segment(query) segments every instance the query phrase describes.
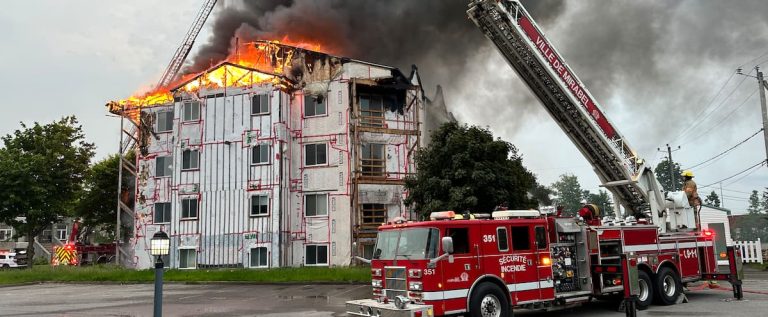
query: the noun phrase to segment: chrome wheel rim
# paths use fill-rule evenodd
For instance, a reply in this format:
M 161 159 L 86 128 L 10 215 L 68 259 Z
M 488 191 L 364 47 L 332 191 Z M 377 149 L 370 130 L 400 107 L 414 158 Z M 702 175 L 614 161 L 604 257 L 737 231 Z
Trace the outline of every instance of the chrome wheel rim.
M 639 293 L 638 298 L 640 302 L 645 302 L 649 297 L 649 289 L 648 285 L 646 281 L 640 278 L 639 283 Z
M 671 297 L 675 295 L 676 291 L 676 286 L 677 286 L 673 276 L 670 275 L 666 275 L 663 281 L 663 286 L 664 292 L 667 297 Z
M 481 307 L 481 315 L 484 317 L 500 317 L 501 313 L 501 304 L 498 298 L 492 294 L 488 294 L 482 299 L 480 309 Z

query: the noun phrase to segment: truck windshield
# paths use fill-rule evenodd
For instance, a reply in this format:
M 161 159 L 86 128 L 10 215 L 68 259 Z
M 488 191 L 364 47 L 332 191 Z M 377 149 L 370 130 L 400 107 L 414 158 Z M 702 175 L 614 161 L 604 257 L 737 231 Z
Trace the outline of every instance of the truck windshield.
M 437 249 L 437 243 L 439 239 L 439 230 L 432 228 L 408 228 L 404 229 L 388 230 L 379 232 L 377 240 L 376 247 L 373 257 L 374 259 L 391 260 L 398 258 L 403 258 L 411 260 L 416 259 L 430 259 L 436 257 Z

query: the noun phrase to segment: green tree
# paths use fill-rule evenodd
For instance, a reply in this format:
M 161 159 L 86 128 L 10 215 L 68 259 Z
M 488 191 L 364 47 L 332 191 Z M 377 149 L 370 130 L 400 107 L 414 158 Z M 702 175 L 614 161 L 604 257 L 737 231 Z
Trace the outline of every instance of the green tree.
M 761 204 L 760 199 L 758 195 L 758 191 L 757 190 L 753 190 L 748 200 L 749 205 L 748 206 L 747 210 L 749 214 L 753 215 L 758 214 L 761 212 Z
M 743 215 L 736 223 L 736 228 L 738 228 L 736 240 L 745 241 L 754 241 L 758 238 L 764 241 L 768 238 L 768 215 L 758 213 Z
M 590 204 L 596 205 L 600 208 L 602 216 L 612 216 L 616 213 L 614 213 L 613 203 L 611 197 L 607 191 L 602 190 L 598 190 L 598 194 L 589 193 L 587 200 Z
M 582 189 L 577 177 L 575 175 L 563 174 L 558 181 L 554 183 L 550 186 L 558 197 L 557 205 L 564 206 L 563 214 L 569 216 L 574 216 L 578 210 L 582 207 L 581 200 L 586 199 L 584 191 Z
M 669 167 L 670 163 L 666 158 L 658 164 L 654 170 L 657 179 L 662 186 L 665 191 L 672 191 L 673 179 L 675 186 L 675 190 L 681 190 L 683 182 L 681 175 L 682 171 L 680 165 L 677 163 L 672 164 L 672 175 L 670 175 Z
M 114 236 L 116 217 L 117 182 L 119 171 L 119 155 L 111 155 L 91 165 L 85 180 L 83 194 L 77 206 L 76 215 L 82 219 L 84 225 L 91 228 L 98 228 L 105 233 L 109 240 L 113 240 Z M 133 180 L 130 174 L 126 172 L 123 175 L 123 195 L 130 195 Z M 127 156 L 126 160 L 133 161 L 133 155 L 132 153 Z
M 443 210 L 453 210 L 458 213 L 467 210 L 472 212 L 487 213 L 493 211 L 498 205 L 505 205 L 510 208 L 522 209 L 536 207 L 537 203 L 530 193 L 537 185 L 535 176 L 523 166 L 522 159 L 513 145 L 499 139 L 494 140 L 492 133 L 487 129 L 450 122 L 443 125 L 432 134 L 430 145 L 420 150 L 416 155 L 417 175 L 406 178 L 405 187 L 408 192 L 406 204 L 417 208 L 423 217 L 431 212 Z
M 764 213 L 768 213 L 768 188 L 767 186 L 762 194 L 761 207 L 761 208 Z
M 718 207 L 720 207 L 721 203 L 719 196 L 717 195 L 715 191 L 713 191 L 708 195 L 707 195 L 704 201 L 704 204 L 711 206 Z
M 73 115 L 48 124 L 42 125 L 36 122 L 32 127 L 21 123 L 21 129 L 1 138 L 5 146 L 0 151 L 0 221 L 11 225 L 30 241 L 52 223 L 58 220 L 59 216 L 72 215 L 82 188 L 83 181 L 88 170 L 90 160 L 94 154 L 94 144 L 85 142 L 82 128 Z M 30 266 L 34 255 L 34 244 L 29 242 L 28 255 Z

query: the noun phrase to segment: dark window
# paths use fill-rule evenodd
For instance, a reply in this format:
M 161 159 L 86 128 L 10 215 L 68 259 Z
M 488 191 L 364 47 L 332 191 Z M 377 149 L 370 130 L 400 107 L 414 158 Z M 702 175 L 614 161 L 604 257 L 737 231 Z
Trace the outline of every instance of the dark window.
M 179 249 L 179 268 L 195 268 L 196 266 L 196 250 L 194 249 Z
M 183 105 L 183 121 L 192 121 L 199 120 L 200 116 L 200 102 L 196 101 L 186 101 Z
M 531 250 L 530 241 L 530 235 L 528 226 L 512 226 L 511 229 L 512 242 L 513 250 L 517 251 L 526 250 Z
M 384 176 L 386 163 L 384 151 L 385 149 L 385 144 L 362 143 L 361 152 L 362 160 L 361 160 L 363 176 Z
M 268 215 L 269 199 L 267 195 L 259 195 L 251 197 L 251 209 L 250 214 L 252 217 L 257 216 Z
M 0 229 L 0 241 L 4 241 L 11 240 L 12 236 L 12 229 Z
M 171 203 L 154 203 L 154 223 L 169 223 L 171 220 Z
M 310 216 L 327 216 L 327 194 L 309 194 L 305 196 L 305 215 L 309 217 Z
M 361 208 L 362 214 L 362 226 L 369 228 L 376 228 L 383 223 L 386 222 L 387 212 L 386 205 L 382 204 L 362 204 Z
M 252 100 L 251 114 L 256 115 L 269 114 L 269 96 L 265 94 L 263 95 L 253 95 Z
M 155 158 L 156 166 L 156 170 L 155 177 L 167 177 L 171 176 L 172 172 L 172 157 L 168 156 L 159 156 Z
M 182 207 L 181 219 L 197 218 L 198 208 L 198 200 L 195 198 L 191 199 L 182 199 L 181 201 Z
M 326 113 L 326 104 L 324 98 L 320 96 L 305 95 L 304 102 L 304 112 L 305 110 L 304 116 L 307 117 L 325 115 Z
M 326 143 L 321 143 L 319 144 L 305 144 L 305 166 L 322 165 L 327 164 L 327 158 Z
M 507 229 L 502 227 L 498 228 L 497 229 L 497 239 L 498 247 L 499 251 L 507 251 L 509 250 L 508 241 Z
M 261 145 L 257 145 L 252 148 L 252 164 L 264 164 L 269 163 L 269 146 L 266 144 L 259 144 Z
M 193 170 L 199 168 L 199 150 L 184 150 L 182 153 L 182 170 Z
M 359 101 L 360 106 L 361 124 L 368 126 L 380 127 L 384 126 L 385 117 L 384 114 L 386 110 L 394 108 L 396 102 L 395 97 L 390 95 L 386 96 L 371 94 L 360 94 Z
M 306 265 L 328 265 L 328 245 L 307 245 L 305 248 L 305 255 Z
M 259 247 L 257 248 L 251 248 L 250 259 L 250 267 L 267 267 L 267 247 Z
M 536 243 L 537 247 L 539 250 L 548 248 L 547 247 L 547 237 L 546 232 L 544 227 L 538 226 L 536 227 L 535 228 L 535 233 Z
M 173 130 L 173 122 L 174 116 L 173 111 L 158 111 L 157 114 L 157 123 L 156 132 L 168 132 Z
M 454 251 L 455 254 L 462 254 L 469 253 L 469 241 L 468 228 L 448 228 L 447 231 L 447 236 L 451 237 L 453 241 Z

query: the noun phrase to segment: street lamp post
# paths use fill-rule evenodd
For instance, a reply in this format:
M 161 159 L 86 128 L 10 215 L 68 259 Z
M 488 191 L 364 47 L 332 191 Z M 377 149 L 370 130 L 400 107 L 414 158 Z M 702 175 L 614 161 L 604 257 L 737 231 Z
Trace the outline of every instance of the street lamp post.
M 163 276 L 164 263 L 161 257 L 169 254 L 170 240 L 167 234 L 161 230 L 154 234 L 150 241 L 151 242 L 150 249 L 150 255 L 156 256 L 155 267 L 154 303 L 154 317 L 162 317 L 162 298 Z

